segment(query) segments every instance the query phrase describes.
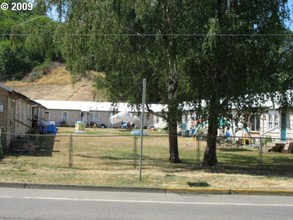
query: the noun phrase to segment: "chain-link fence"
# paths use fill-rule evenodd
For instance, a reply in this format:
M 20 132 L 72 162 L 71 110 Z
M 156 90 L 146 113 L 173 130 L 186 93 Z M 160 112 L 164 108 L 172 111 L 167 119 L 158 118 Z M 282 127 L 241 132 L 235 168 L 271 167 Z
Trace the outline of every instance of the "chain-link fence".
M 23 135 L 9 134 L 1 133 L 1 144 L 7 156 L 11 155 L 21 155 L 44 156 L 52 158 L 51 161 L 46 160 L 42 161 L 42 157 L 39 158 L 39 163 L 48 162 L 53 169 L 55 166 L 68 168 L 109 170 L 122 169 L 135 169 L 139 166 L 141 143 L 140 136 L 133 136 L 125 135 L 115 136 L 107 135 L 103 136 L 79 134 L 58 135 L 60 134 L 49 135 L 31 134 Z M 293 169 L 293 140 L 289 139 L 282 141 L 278 139 L 251 137 L 240 138 L 232 137 L 227 138 L 217 137 L 217 148 L 218 167 L 230 170 L 237 169 L 271 171 L 286 172 Z M 154 169 L 169 170 L 173 167 L 169 164 L 170 149 L 167 135 L 149 135 L 144 136 L 142 158 L 144 169 Z M 177 168 L 188 170 L 198 169 L 202 168 L 202 162 L 207 143 L 204 137 L 188 137 L 178 136 L 178 140 L 179 156 L 182 162 Z
M 3 148 L 4 152 L 9 153 L 7 154 L 23 155 L 48 156 L 52 156 L 53 150 L 55 143 L 55 135 L 51 135 L 29 134 L 10 134 L 2 133 L 1 135 L 0 133 L 1 140 L 1 144 Z

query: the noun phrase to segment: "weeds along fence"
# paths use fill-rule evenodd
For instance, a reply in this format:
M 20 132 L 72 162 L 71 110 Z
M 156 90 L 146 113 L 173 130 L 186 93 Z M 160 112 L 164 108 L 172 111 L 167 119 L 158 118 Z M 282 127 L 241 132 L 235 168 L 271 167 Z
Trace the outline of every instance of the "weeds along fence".
M 107 135 L 103 136 L 79 134 L 57 135 L 23 135 L 9 134 L 1 133 L 1 144 L 5 153 L 5 157 L 18 156 L 31 156 L 38 159 L 38 163 L 47 163 L 48 159 L 44 160 L 43 157 L 47 157 L 51 158 L 50 164 L 51 168 L 58 167 L 71 168 L 88 170 L 93 169 L 109 170 L 126 169 L 135 169 L 139 167 L 140 151 L 140 137 L 125 135 L 115 136 Z M 278 139 L 272 139 L 268 140 L 260 138 L 247 139 L 235 138 L 225 139 L 218 136 L 217 149 L 218 167 L 226 169 L 251 169 L 256 170 L 286 172 L 293 169 L 293 156 L 292 152 L 293 144 L 293 140 L 287 139 L 285 142 Z M 148 169 L 159 168 L 164 170 L 170 169 L 168 135 L 150 135 L 144 136 L 142 157 L 143 165 L 143 169 Z M 207 144 L 204 137 L 188 137 L 178 136 L 178 142 L 179 154 L 182 164 L 176 166 L 181 168 L 193 170 L 202 168 L 201 166 L 205 149 Z

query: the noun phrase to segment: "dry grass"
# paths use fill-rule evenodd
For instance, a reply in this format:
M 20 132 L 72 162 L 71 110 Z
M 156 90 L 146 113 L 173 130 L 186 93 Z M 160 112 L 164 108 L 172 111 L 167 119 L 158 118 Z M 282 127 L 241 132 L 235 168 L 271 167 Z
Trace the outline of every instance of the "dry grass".
M 218 167 L 212 170 L 205 170 L 200 168 L 200 161 L 202 157 L 205 142 L 199 142 L 200 155 L 197 155 L 197 142 L 192 138 L 179 137 L 180 156 L 183 164 L 169 164 L 168 159 L 169 154 L 168 147 L 168 138 L 164 136 L 148 136 L 144 138 L 142 181 L 138 181 L 138 163 L 140 144 L 139 138 L 137 142 L 137 150 L 135 155 L 133 137 L 126 136 L 126 131 L 107 129 L 88 130 L 92 135 L 73 135 L 72 167 L 69 168 L 69 150 L 70 137 L 68 133 L 73 131 L 72 127 L 58 131 L 64 134 L 56 136 L 53 154 L 48 157 L 42 157 L 23 155 L 15 155 L 7 156 L 0 164 L 0 174 L 2 182 L 23 182 L 89 185 L 118 186 L 153 187 L 198 187 L 232 189 L 264 189 L 293 190 L 292 179 L 292 173 L 293 155 L 288 155 L 277 153 L 263 153 L 265 165 L 263 171 L 259 168 L 258 163 L 259 153 L 254 149 L 234 150 L 230 148 L 218 150 L 218 158 L 220 162 Z M 279 165 L 286 165 L 282 170 L 278 170 Z M 271 169 L 266 167 L 272 164 L 276 164 Z M 109 136 L 114 134 L 123 134 L 123 136 Z
M 67 85 L 72 83 L 72 78 L 71 80 L 70 72 L 67 70 L 66 69 L 65 65 L 58 65 L 60 66 L 56 66 L 50 73 L 45 75 L 39 79 L 38 79 L 33 83 L 40 85 L 54 84 L 57 85 Z
M 46 74 L 41 74 L 39 78 L 33 79 L 32 74 L 32 73 L 22 80 L 20 81 L 8 81 L 4 84 L 11 87 L 14 85 L 15 87 L 19 87 L 37 85 L 46 85 L 50 84 L 61 85 L 65 85 L 73 83 L 71 79 L 70 72 L 66 69 L 65 65 L 58 64 L 60 65 L 54 65 L 54 67 L 52 67 L 50 72 Z
M 92 71 L 89 72 L 87 77 L 80 78 L 78 81 L 73 84 L 71 76 L 65 65 L 53 63 L 48 68 L 47 73 L 42 73 L 37 77 L 33 77 L 34 71 L 24 79 L 20 81 L 9 81 L 4 83 L 6 86 L 13 87 L 16 91 L 21 93 L 33 100 L 39 99 L 54 100 L 87 101 L 107 101 L 106 95 L 107 95 L 105 90 L 94 88 L 95 78 L 103 74 Z

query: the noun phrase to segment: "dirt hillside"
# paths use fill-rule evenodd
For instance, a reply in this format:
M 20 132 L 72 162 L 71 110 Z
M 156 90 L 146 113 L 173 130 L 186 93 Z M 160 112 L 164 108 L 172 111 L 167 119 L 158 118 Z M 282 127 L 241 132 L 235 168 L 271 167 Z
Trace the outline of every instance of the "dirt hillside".
M 12 88 L 13 87 L 16 91 L 21 93 L 33 100 L 39 99 L 52 100 L 82 101 L 106 101 L 104 94 L 100 90 L 98 97 L 97 96 L 96 91 L 93 86 L 94 84 L 94 77 L 88 78 L 83 78 L 74 84 L 72 83 L 70 73 L 66 70 L 65 65 L 61 64 L 56 64 L 51 66 L 49 71 L 45 74 L 41 76 L 36 79 L 33 79 L 35 74 L 31 74 L 21 81 L 17 81 L 13 82 L 11 81 L 4 83 L 6 85 Z

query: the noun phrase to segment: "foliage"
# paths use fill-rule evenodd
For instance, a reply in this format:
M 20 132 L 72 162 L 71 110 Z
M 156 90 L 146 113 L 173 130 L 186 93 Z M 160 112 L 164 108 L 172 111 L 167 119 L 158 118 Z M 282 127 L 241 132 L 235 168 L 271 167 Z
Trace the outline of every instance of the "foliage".
M 11 42 L 7 40 L 3 41 L 0 41 L 0 71 L 1 75 L 0 76 L 0 80 L 5 80 L 15 78 L 15 79 L 19 79 L 23 77 L 26 72 L 30 71 L 31 67 L 31 65 L 28 59 L 21 49 L 13 50 L 11 44 Z
M 272 137 L 270 135 L 266 135 L 262 140 L 262 144 L 266 146 L 269 142 L 272 142 Z
M 231 111 L 232 106 L 239 110 L 248 112 L 260 106 L 268 97 L 273 97 L 280 91 L 286 99 L 286 90 L 292 89 L 292 60 L 291 45 L 286 42 L 290 36 L 284 26 L 284 22 L 288 17 L 287 0 L 239 1 L 226 1 L 222 0 L 204 1 L 185 0 L 163 1 L 150 0 L 142 1 L 126 0 L 90 1 L 62 1 L 58 6 L 67 5 L 64 25 L 58 25 L 57 32 L 60 37 L 59 46 L 70 70 L 75 78 L 85 74 L 89 70 L 105 71 L 105 76 L 98 79 L 97 85 L 107 88 L 110 93 L 110 99 L 114 101 L 126 101 L 132 103 L 139 103 L 141 98 L 141 85 L 142 79 L 147 78 L 147 103 L 159 102 L 168 105 L 168 112 L 163 112 L 162 116 L 167 120 L 169 132 L 170 158 L 172 162 L 180 162 L 177 139 L 177 122 L 181 117 L 185 102 L 194 103 L 194 108 L 208 120 L 208 144 L 205 154 L 203 164 L 209 166 L 213 166 L 217 163 L 216 150 L 216 140 L 219 117 L 233 118 Z M 206 101 L 206 106 L 201 106 L 202 100 Z M 285 100 L 281 96 L 280 101 Z
M 161 102 L 168 105 L 169 110 L 167 114 L 160 115 L 168 121 L 170 138 L 170 160 L 175 163 L 180 161 L 178 153 L 177 132 L 177 122 L 180 118 L 181 110 L 180 104 L 183 98 L 188 100 L 188 89 L 187 76 L 182 68 L 182 56 L 184 52 L 178 48 L 184 48 L 184 43 L 178 38 L 171 36 L 163 36 L 168 32 L 173 31 L 180 34 L 182 26 L 178 26 L 178 22 L 170 22 L 169 18 L 174 16 L 182 11 L 177 7 L 177 3 L 159 4 L 152 6 L 152 1 L 147 1 L 143 3 L 138 3 L 135 1 L 104 1 L 98 4 L 91 1 L 86 2 L 72 2 L 68 14 L 68 22 L 64 28 L 64 37 L 63 54 L 71 71 L 75 74 L 86 73 L 86 70 L 93 69 L 106 72 L 105 77 L 99 77 L 97 85 L 106 87 L 110 92 L 110 99 L 113 101 L 126 101 L 130 103 L 139 103 L 141 100 L 141 85 L 143 77 L 147 79 L 147 103 Z M 154 34 L 148 37 L 148 33 Z
M 0 71 L 1 75 L 0 80 L 16 79 L 20 79 L 33 69 L 32 68 L 44 62 L 46 59 L 62 61 L 61 54 L 57 46 L 57 40 L 54 33 L 57 28 L 58 24 L 47 17 L 38 6 L 41 4 L 37 1 L 35 1 L 35 6 L 33 11 L 25 11 L 25 10 L 16 12 L 11 10 L 1 11 L 0 18 Z M 4 1 L 8 3 L 15 2 L 28 2 L 24 0 L 14 1 Z M 5 2 L 1 0 L 0 3 Z
M 202 3 L 200 7 L 205 9 L 205 13 L 198 13 L 197 18 L 202 21 L 201 25 L 204 36 L 194 40 L 186 41 L 190 49 L 188 52 L 186 70 L 190 75 L 195 95 L 194 99 L 198 101 L 197 107 L 201 108 L 200 104 L 202 99 L 206 101 L 205 107 L 208 111 L 207 119 L 209 123 L 208 134 L 208 145 L 205 154 L 203 164 L 209 166 L 214 166 L 217 162 L 215 147 L 216 147 L 217 125 L 218 119 L 222 117 L 231 118 L 235 116 L 231 114 L 232 107 L 237 109 L 243 113 L 253 111 L 267 100 L 266 96 L 261 97 L 261 94 L 269 94 L 273 96 L 278 92 L 290 89 L 288 82 L 293 80 L 287 76 L 292 75 L 291 70 L 283 65 L 284 59 L 284 54 L 279 51 L 283 51 L 286 34 L 284 26 L 284 21 L 288 15 L 285 1 L 231 1 L 229 6 L 226 5 L 226 1 L 219 1 L 215 4 Z M 279 79 L 286 81 L 287 86 Z

